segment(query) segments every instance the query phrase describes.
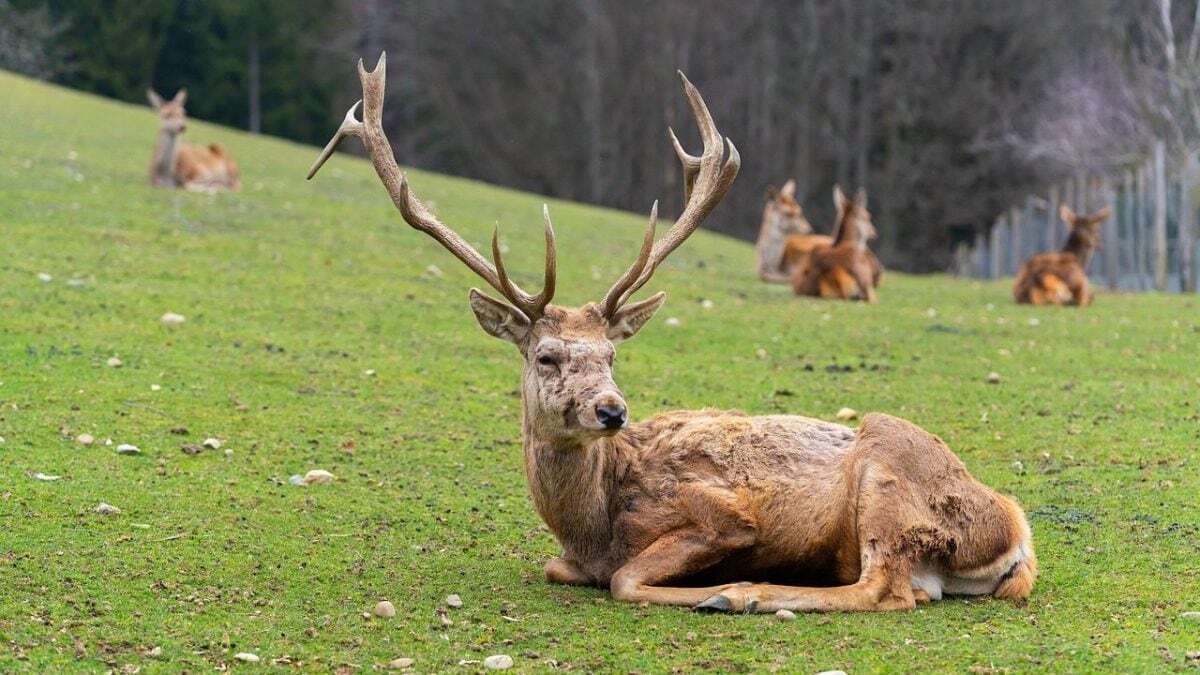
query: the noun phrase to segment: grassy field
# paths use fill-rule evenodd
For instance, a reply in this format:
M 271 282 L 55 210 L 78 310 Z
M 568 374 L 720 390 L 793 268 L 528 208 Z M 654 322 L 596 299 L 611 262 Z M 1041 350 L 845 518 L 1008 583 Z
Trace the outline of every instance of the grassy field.
M 800 300 L 754 279 L 752 246 L 701 232 L 671 258 L 650 286 L 670 293 L 667 307 L 619 356 L 617 374 L 636 418 L 672 408 L 712 406 L 830 417 L 842 406 L 900 414 L 943 436 L 981 480 L 1019 499 L 1030 515 L 1043 574 L 1026 607 L 988 600 L 949 600 L 903 614 L 802 616 L 793 622 L 613 603 L 604 591 L 550 586 L 540 568 L 557 547 L 528 502 L 520 466 L 517 352 L 477 330 L 465 294 L 477 281 L 433 242 L 402 224 L 364 161 L 338 156 L 312 184 L 302 178 L 317 150 L 195 123 L 186 134 L 194 142 L 223 141 L 243 166 L 245 191 L 214 196 L 151 189 L 145 176 L 156 122 L 149 109 L 120 105 L 0 74 L 0 503 L 0 671 L 253 669 L 232 656 L 252 651 L 266 668 L 369 670 L 411 656 L 415 671 L 477 671 L 488 654 L 510 654 L 518 670 L 661 671 L 1152 671 L 1189 669 L 1200 663 L 1200 621 L 1180 614 L 1200 610 L 1200 364 L 1200 304 L 1193 296 L 1103 295 L 1086 311 L 1015 307 L 1006 284 L 890 274 L 876 306 Z M 414 188 L 478 247 L 498 220 L 511 246 L 510 265 L 530 281 L 540 268 L 540 197 L 413 171 Z M 634 253 L 645 217 L 552 201 L 560 245 L 560 303 L 597 299 Z M 294 487 L 288 477 L 319 467 L 339 476 L 332 485 Z M 389 620 L 363 617 L 381 598 L 395 602 L 399 615 Z M 465 600 L 444 626 L 438 612 L 451 592 Z M 223 447 L 189 455 L 180 448 L 218 438 Z M 159 322 L 165 311 L 188 317 L 175 329 Z M 121 508 L 115 517 L 93 513 L 99 501 Z M 139 446 L 140 456 L 118 455 L 122 443 Z

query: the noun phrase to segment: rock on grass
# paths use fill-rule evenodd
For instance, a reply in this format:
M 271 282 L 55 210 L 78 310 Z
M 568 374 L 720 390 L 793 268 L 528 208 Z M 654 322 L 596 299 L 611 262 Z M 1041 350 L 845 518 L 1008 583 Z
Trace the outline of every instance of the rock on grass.
M 396 614 L 396 610 L 393 604 L 390 601 L 384 600 L 378 602 L 374 608 L 373 612 L 375 616 L 382 618 L 393 618 Z
M 332 483 L 337 478 L 331 473 L 322 469 L 315 469 L 307 472 L 302 479 L 303 485 L 315 485 Z
M 848 407 L 843 407 L 837 411 L 836 418 L 841 421 L 850 421 L 856 419 L 859 414 L 856 410 Z
M 141 454 L 141 450 L 137 446 L 130 444 L 119 444 L 116 449 L 116 453 L 124 455 L 134 455 Z
M 104 502 L 100 502 L 93 510 L 95 513 L 106 516 L 111 515 L 117 515 L 121 513 L 121 509 L 112 505 L 108 504 Z
M 241 652 L 234 655 L 234 659 L 247 663 L 257 663 L 260 661 L 260 657 L 253 653 L 245 652 Z
M 463 602 L 461 598 L 458 594 L 449 594 L 445 599 L 446 604 L 452 608 L 459 608 L 463 607 Z
M 414 658 L 402 657 L 401 658 L 397 658 L 389 662 L 388 667 L 391 669 L 404 669 L 412 667 L 415 663 Z
M 506 670 L 513 667 L 514 662 L 511 656 L 501 654 L 487 657 L 483 662 L 484 667 L 491 670 Z

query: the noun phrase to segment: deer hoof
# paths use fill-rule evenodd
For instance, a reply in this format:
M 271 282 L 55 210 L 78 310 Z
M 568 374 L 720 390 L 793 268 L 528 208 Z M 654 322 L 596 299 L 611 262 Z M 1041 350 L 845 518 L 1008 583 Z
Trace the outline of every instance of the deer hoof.
M 723 595 L 719 594 L 710 597 L 698 604 L 694 606 L 694 609 L 700 611 L 725 612 L 729 612 L 733 611 L 733 605 L 731 600 Z

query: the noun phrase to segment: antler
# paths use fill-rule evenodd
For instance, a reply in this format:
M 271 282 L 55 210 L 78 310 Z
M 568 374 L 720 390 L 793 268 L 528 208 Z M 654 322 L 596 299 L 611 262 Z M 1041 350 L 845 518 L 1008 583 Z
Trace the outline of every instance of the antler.
M 508 276 L 502 260 L 498 239 L 498 226 L 494 233 L 492 243 L 494 267 L 458 234 L 446 226 L 410 191 L 406 178 L 397 165 L 390 144 L 382 127 L 382 116 L 386 79 L 386 52 L 383 52 L 374 70 L 367 72 L 360 58 L 358 68 L 364 98 L 352 106 L 335 134 L 312 165 L 307 178 L 312 179 L 345 137 L 356 136 L 362 140 L 380 179 L 398 210 L 409 225 L 433 238 L 502 295 L 533 322 L 541 317 L 554 294 L 556 279 L 556 252 L 555 235 L 547 207 L 543 205 L 546 248 L 543 291 L 533 296 L 519 288 Z M 357 121 L 355 113 L 361 103 L 363 107 L 363 122 Z
M 693 233 L 729 190 L 740 168 L 740 156 L 730 140 L 721 136 L 700 94 L 680 70 L 679 76 L 696 120 L 703 142 L 703 154 L 698 157 L 688 154 L 683 148 L 673 130 L 669 130 L 671 141 L 683 168 L 685 205 L 682 213 L 665 236 L 659 242 L 654 242 L 657 212 L 657 201 L 651 211 L 650 220 L 638 258 L 610 289 L 602 302 L 602 311 L 607 318 L 612 318 L 620 307 L 651 278 L 658 265 Z

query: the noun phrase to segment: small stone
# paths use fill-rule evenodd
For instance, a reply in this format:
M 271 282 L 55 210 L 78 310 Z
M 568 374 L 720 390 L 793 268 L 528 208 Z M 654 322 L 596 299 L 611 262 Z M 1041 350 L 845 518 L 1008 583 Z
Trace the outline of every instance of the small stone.
M 80 288 L 85 286 L 87 282 L 83 279 L 79 278 L 70 278 L 66 283 L 69 287 L 76 288 Z
M 372 369 L 368 369 L 363 372 L 364 376 L 369 377 L 374 377 L 376 374 L 376 370 Z
M 209 437 L 205 439 L 202 444 L 204 448 L 213 449 L 219 449 L 221 446 L 221 441 L 218 439 Z
M 247 663 L 258 663 L 260 660 L 259 656 L 253 653 L 245 652 L 241 652 L 234 655 L 234 659 Z
M 936 318 L 938 315 L 938 309 L 930 307 L 926 311 L 926 316 L 930 318 Z
M 296 486 L 303 486 L 305 485 L 303 476 L 297 474 L 289 477 L 289 484 Z
M 119 358 L 115 356 L 109 358 L 106 362 L 106 366 L 113 368 L 119 368 L 123 366 L 123 361 Z
M 230 448 L 226 448 L 224 451 L 224 455 L 228 458 L 233 456 L 234 455 L 234 451 Z
M 38 279 L 39 280 L 44 283 L 50 283 L 53 279 L 52 275 L 44 272 L 40 272 L 36 274 Z
M 76 437 L 76 441 L 81 445 L 88 446 L 92 445 L 95 441 L 95 439 L 91 434 L 83 433 Z
M 391 669 L 404 669 L 412 667 L 416 661 L 412 658 L 402 657 L 401 658 L 397 658 L 388 663 L 388 667 Z
M 40 472 L 36 472 L 33 476 L 34 479 L 47 482 L 60 480 L 62 476 L 54 475 L 50 475 Z
M 714 302 L 708 299 L 704 299 L 701 303 L 701 307 L 707 310 L 711 309 L 715 306 Z
M 501 654 L 490 656 L 484 659 L 483 664 L 486 669 L 497 670 L 506 670 L 513 667 L 514 662 L 511 656 Z
M 160 319 L 164 325 L 172 327 L 182 325 L 186 320 L 185 316 L 172 312 L 165 312 Z
M 431 264 L 426 267 L 426 273 L 431 276 L 438 278 L 443 277 L 443 273 L 437 265 Z
M 768 355 L 767 350 L 763 348 L 759 348 L 755 350 L 755 354 L 758 359 L 766 359 Z
M 986 381 L 990 384 L 999 384 L 1002 378 L 999 373 L 995 372 L 991 372 L 986 376 Z
M 1185 658 L 1189 661 L 1200 661 L 1200 650 L 1196 651 L 1189 651 L 1185 653 Z
M 396 614 L 396 610 L 394 605 L 390 601 L 384 600 L 377 603 L 373 611 L 375 616 L 383 618 L 393 618 Z
M 191 443 L 181 445 L 181 451 L 188 455 L 197 455 L 202 453 L 204 449 L 201 446 Z
M 858 416 L 858 411 L 848 407 L 843 407 L 837 411 L 836 416 L 837 419 L 843 421 L 848 421 L 856 419 Z
M 1029 326 L 1034 327 L 1040 325 L 1040 320 L 1036 317 L 1030 317 L 1027 322 Z
M 673 327 L 677 327 L 681 325 L 681 321 L 675 317 L 668 317 L 664 322 L 666 326 Z
M 1025 468 L 1023 462 L 1020 460 L 1016 460 L 1012 462 L 1011 467 L 1015 473 L 1020 474 L 1025 474 Z
M 119 444 L 116 449 L 116 453 L 124 455 L 136 455 L 141 453 L 141 450 L 137 446 L 129 444 Z
M 839 670 L 830 670 L 826 671 L 822 671 L 816 674 L 818 675 L 846 675 L 845 671 Z
M 796 619 L 795 613 L 789 610 L 785 609 L 779 609 L 775 614 L 776 619 L 780 621 L 792 621 Z
M 463 607 L 463 602 L 461 598 L 458 594 L 450 594 L 444 599 L 447 605 L 452 608 L 459 608 Z
M 1188 611 L 1180 614 L 1180 619 L 1191 620 L 1195 620 L 1200 621 L 1200 611 Z
M 102 502 L 101 502 L 92 510 L 96 513 L 102 515 L 117 515 L 121 513 L 121 509 L 112 505 Z
M 332 483 L 336 477 L 331 473 L 325 470 L 319 469 L 315 469 L 307 472 L 302 479 L 304 485 L 325 484 Z
M 161 646 L 156 646 L 147 652 L 147 656 L 151 658 L 160 658 L 163 654 L 163 650 Z
M 157 384 L 151 384 L 150 387 L 151 391 L 155 391 L 156 392 L 161 390 L 162 389 L 161 385 Z

